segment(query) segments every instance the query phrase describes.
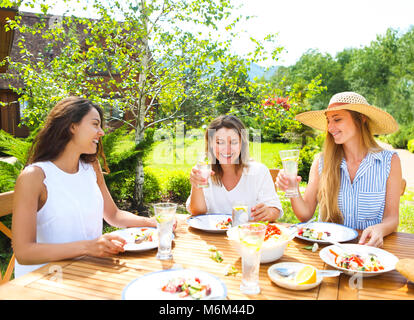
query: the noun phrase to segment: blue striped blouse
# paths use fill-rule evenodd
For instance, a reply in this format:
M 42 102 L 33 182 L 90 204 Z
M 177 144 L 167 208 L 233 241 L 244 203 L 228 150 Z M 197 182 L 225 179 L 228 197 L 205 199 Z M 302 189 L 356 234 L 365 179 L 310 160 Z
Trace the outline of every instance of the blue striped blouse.
M 341 174 L 340 190 L 338 196 L 338 206 L 344 217 L 344 225 L 351 228 L 363 230 L 369 226 L 381 223 L 385 207 L 386 185 L 391 166 L 391 161 L 394 151 L 385 150 L 375 153 L 369 152 L 362 161 L 359 167 L 352 183 L 351 182 L 345 159 L 343 158 L 340 166 Z M 321 174 L 323 166 L 322 155 L 319 161 L 319 174 Z

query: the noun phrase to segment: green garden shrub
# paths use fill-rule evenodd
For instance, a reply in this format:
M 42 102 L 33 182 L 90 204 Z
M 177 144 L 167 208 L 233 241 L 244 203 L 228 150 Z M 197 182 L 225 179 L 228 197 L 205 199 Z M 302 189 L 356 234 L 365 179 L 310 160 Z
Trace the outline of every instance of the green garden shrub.
M 412 153 L 414 153 L 414 139 L 412 139 L 408 141 L 407 145 L 407 149 Z
M 408 140 L 414 139 L 414 126 L 401 126 L 399 131 L 387 136 L 387 141 L 395 148 L 402 149 L 406 149 L 408 144 Z
M 321 152 L 321 148 L 317 145 L 315 145 L 309 144 L 311 145 L 307 145 L 300 150 L 299 158 L 298 163 L 298 176 L 302 176 L 302 181 L 307 182 L 308 182 L 310 169 L 314 159 L 315 155 Z M 276 168 L 283 168 L 282 162 L 279 154 L 277 154 L 276 163 Z
M 146 167 L 144 167 L 144 184 L 143 188 L 144 198 L 144 203 L 152 203 L 157 201 L 161 199 L 161 189 L 159 181 L 158 181 L 156 176 L 153 171 L 153 169 Z
M 103 144 L 108 166 L 110 170 L 109 174 L 104 177 L 109 190 L 115 202 L 131 201 L 134 195 L 135 179 L 135 174 L 137 159 L 140 152 L 142 156 L 151 149 L 154 130 L 147 130 L 144 141 L 137 147 L 133 141 L 133 133 L 126 125 L 106 134 L 103 138 Z M 144 199 L 144 203 L 149 203 L 160 200 L 161 196 L 160 185 L 155 175 L 149 168 L 144 167 L 144 183 L 143 187 Z
M 167 186 L 166 187 L 166 191 L 170 200 L 175 201 L 180 203 L 184 203 L 187 199 L 190 194 L 191 190 L 191 184 L 189 180 L 189 174 L 185 172 L 180 170 L 175 170 L 177 171 L 172 171 L 168 178 Z
M 319 147 L 314 145 L 307 145 L 301 149 L 298 164 L 298 175 L 302 177 L 302 181 L 307 182 L 308 182 L 310 169 L 314 159 L 315 155 L 319 153 L 321 151 Z

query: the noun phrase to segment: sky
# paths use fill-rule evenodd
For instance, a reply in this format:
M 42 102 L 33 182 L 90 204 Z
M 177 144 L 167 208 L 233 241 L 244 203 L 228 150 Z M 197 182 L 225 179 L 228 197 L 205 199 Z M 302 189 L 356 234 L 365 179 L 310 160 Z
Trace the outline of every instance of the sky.
M 278 33 L 277 45 L 284 47 L 278 61 L 262 63 L 262 66 L 281 65 L 292 65 L 309 49 L 316 49 L 323 53 L 328 53 L 333 56 L 346 48 L 360 48 L 368 45 L 376 39 L 377 35 L 383 35 L 389 27 L 398 30 L 402 33 L 406 32 L 410 26 L 414 24 L 414 0 L 233 0 L 234 4 L 243 6 L 236 12 L 243 15 L 255 16 L 246 23 L 238 30 L 243 31 L 238 38 L 233 40 L 233 50 L 242 55 L 253 48 L 250 36 L 260 39 L 271 33 Z
M 244 7 L 239 11 L 246 15 L 258 16 L 245 26 L 247 33 L 243 40 L 237 41 L 236 51 L 242 52 L 244 48 L 249 48 L 248 36 L 262 37 L 267 33 L 278 33 L 278 44 L 285 48 L 277 64 L 286 65 L 293 65 L 305 51 L 311 48 L 316 49 L 323 53 L 334 55 L 346 48 L 359 48 L 369 45 L 371 41 L 376 40 L 376 36 L 385 34 L 386 30 L 391 27 L 405 33 L 410 26 L 414 24 L 414 0 L 240 0 Z

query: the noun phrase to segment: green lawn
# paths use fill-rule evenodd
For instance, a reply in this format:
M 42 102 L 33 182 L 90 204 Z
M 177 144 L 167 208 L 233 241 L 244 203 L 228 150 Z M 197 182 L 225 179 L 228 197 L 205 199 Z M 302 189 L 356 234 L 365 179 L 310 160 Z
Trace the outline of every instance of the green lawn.
M 189 175 L 191 169 L 196 162 L 197 152 L 203 151 L 204 145 L 204 140 L 200 139 L 196 140 L 187 140 L 183 143 L 177 144 L 165 141 L 157 142 L 145 159 L 145 165 L 151 169 L 161 183 L 166 182 L 168 177 L 173 171 L 178 170 L 184 171 Z M 250 142 L 250 155 L 257 161 L 264 163 L 268 168 L 275 168 L 275 158 L 280 150 L 293 148 L 296 146 L 280 143 L 271 143 L 267 142 L 261 143 L 256 143 Z M 407 190 L 400 200 L 400 222 L 398 231 L 403 232 L 414 233 L 414 192 Z M 280 198 L 286 215 L 281 220 L 282 222 L 295 223 L 299 222 L 291 208 L 290 201 L 284 197 L 283 193 L 278 192 Z M 301 184 L 302 190 L 306 187 L 305 183 Z M 161 184 L 161 188 L 165 187 Z
M 163 141 L 155 143 L 151 152 L 148 154 L 144 160 L 146 166 L 156 169 L 166 169 L 190 171 L 196 162 L 198 152 L 202 152 L 204 149 L 204 140 L 187 140 L 183 143 L 176 143 L 175 140 L 171 142 L 167 141 Z M 276 158 L 280 150 L 294 148 L 295 146 L 291 144 L 275 143 L 263 142 L 265 143 L 250 142 L 249 145 L 250 154 L 253 159 L 264 164 L 270 168 L 275 168 Z

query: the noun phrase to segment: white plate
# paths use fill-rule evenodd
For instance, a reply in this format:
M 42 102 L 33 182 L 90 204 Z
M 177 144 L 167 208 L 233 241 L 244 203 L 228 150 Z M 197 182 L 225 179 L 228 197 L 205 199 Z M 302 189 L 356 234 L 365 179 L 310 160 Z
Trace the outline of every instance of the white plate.
M 218 223 L 228 219 L 228 218 L 232 218 L 232 214 L 217 214 L 214 213 L 210 214 L 205 214 L 201 215 L 193 216 L 187 219 L 187 223 L 193 228 L 209 232 L 216 233 L 223 233 L 227 231 L 229 229 L 218 229 L 217 226 Z
M 330 240 L 340 242 L 345 242 L 350 241 L 358 237 L 358 232 L 355 230 L 350 228 L 343 225 L 333 223 L 325 222 L 312 222 L 306 227 L 309 228 L 317 230 L 315 231 L 323 232 L 325 231 L 330 232 L 330 236 L 325 240 L 319 240 L 311 239 L 306 237 L 300 236 L 296 233 L 296 237 L 303 240 L 314 242 L 329 244 L 330 242 L 326 240 Z M 299 230 L 305 223 L 297 224 Z
M 180 298 L 178 293 L 163 292 L 162 287 L 167 284 L 169 280 L 179 277 L 188 278 L 198 277 L 202 284 L 209 284 L 211 288 L 211 294 L 203 299 L 224 300 L 227 295 L 227 289 L 225 284 L 217 277 L 204 271 L 192 269 L 169 269 L 160 271 L 149 273 L 132 281 L 123 289 L 122 296 L 122 300 L 193 300 L 190 296 L 184 298 Z
M 287 289 L 294 290 L 308 290 L 312 289 L 316 287 L 320 284 L 324 277 L 317 275 L 317 279 L 315 283 L 310 284 L 306 284 L 300 285 L 295 283 L 292 279 L 281 276 L 273 269 L 278 268 L 285 268 L 292 269 L 298 271 L 306 265 L 302 263 L 290 262 L 284 262 L 275 264 L 268 268 L 268 275 L 273 282 L 279 286 Z
M 118 230 L 111 232 L 120 236 L 125 239 L 127 243 L 124 247 L 125 251 L 144 251 L 153 249 L 158 247 L 158 236 L 157 229 L 152 227 L 137 227 L 133 228 L 127 228 Z M 153 237 L 153 241 L 144 241 L 140 243 L 135 243 L 135 234 L 139 233 L 142 229 L 146 229 L 154 231 Z
M 384 266 L 384 270 L 376 271 L 352 271 L 344 268 L 338 267 L 335 263 L 335 256 L 328 250 L 333 249 L 336 253 L 341 253 L 342 249 L 334 245 L 328 246 L 322 249 L 319 254 L 322 260 L 329 265 L 337 269 L 342 271 L 346 274 L 351 276 L 355 274 L 360 274 L 364 277 L 369 277 L 379 275 L 383 273 L 391 271 L 395 269 L 395 266 L 399 259 L 394 255 L 382 249 L 370 246 L 354 244 L 342 244 L 343 247 L 351 252 L 354 252 L 360 254 L 367 254 L 371 253 L 375 254 L 378 258 L 379 262 Z

